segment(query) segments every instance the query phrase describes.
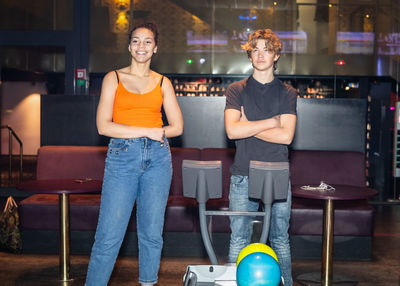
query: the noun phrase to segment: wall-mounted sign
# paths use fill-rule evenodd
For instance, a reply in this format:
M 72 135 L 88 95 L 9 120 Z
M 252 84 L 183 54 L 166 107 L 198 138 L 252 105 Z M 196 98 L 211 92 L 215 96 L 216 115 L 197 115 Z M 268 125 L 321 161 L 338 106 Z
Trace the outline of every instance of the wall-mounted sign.
M 87 80 L 87 72 L 85 68 L 76 68 L 75 71 L 75 79 L 78 80 Z

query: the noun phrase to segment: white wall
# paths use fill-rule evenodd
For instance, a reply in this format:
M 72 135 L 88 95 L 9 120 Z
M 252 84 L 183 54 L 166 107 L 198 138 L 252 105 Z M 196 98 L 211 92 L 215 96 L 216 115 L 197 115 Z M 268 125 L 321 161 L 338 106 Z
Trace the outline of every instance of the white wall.
M 40 94 L 46 94 L 47 91 L 44 83 L 20 82 L 3 82 L 1 85 L 2 90 L 1 105 L 1 125 L 10 125 L 14 131 L 23 143 L 23 151 L 24 155 L 36 155 L 40 144 Z M 8 137 L 9 139 L 8 129 L 1 129 L 1 154 L 8 154 L 9 144 Z M 19 154 L 19 145 L 17 141 L 13 139 L 13 154 Z

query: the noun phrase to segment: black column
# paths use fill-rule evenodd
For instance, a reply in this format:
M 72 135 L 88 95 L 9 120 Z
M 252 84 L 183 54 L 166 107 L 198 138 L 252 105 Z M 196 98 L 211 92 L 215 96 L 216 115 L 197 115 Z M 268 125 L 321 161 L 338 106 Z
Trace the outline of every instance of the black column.
M 89 0 L 74 0 L 74 20 L 72 37 L 72 41 L 67 44 L 66 49 L 65 78 L 65 82 L 66 86 L 65 91 L 66 94 L 88 94 L 88 89 L 84 86 L 79 86 L 75 85 L 74 77 L 76 68 L 82 68 L 86 69 L 88 75 L 89 49 Z

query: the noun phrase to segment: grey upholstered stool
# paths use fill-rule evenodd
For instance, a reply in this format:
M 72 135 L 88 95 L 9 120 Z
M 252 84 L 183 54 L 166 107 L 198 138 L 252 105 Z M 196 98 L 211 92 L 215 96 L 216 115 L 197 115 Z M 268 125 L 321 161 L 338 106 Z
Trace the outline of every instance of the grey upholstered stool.
M 289 183 L 289 162 L 272 162 L 250 161 L 249 172 L 249 197 L 252 198 L 259 199 L 263 202 L 265 215 L 264 216 L 263 227 L 260 239 L 260 242 L 266 242 L 268 238 L 271 214 L 271 206 L 274 201 L 281 200 L 286 200 L 287 198 Z

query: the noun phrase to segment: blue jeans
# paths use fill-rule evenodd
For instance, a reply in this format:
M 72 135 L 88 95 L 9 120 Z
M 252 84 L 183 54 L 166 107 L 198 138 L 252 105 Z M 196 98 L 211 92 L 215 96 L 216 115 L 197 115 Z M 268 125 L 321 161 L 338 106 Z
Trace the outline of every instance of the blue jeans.
M 290 286 L 293 284 L 291 270 L 291 256 L 288 230 L 291 211 L 291 191 L 289 186 L 287 201 L 279 201 L 272 204 L 270 229 L 269 232 L 269 240 L 272 248 L 276 253 L 279 261 L 281 272 L 285 282 L 284 286 Z M 230 246 L 228 260 L 231 263 L 236 262 L 238 255 L 243 248 L 251 243 L 252 227 L 252 217 L 238 216 L 230 216 L 231 233 Z M 230 203 L 230 210 L 239 211 L 257 211 L 259 207 L 259 200 L 248 199 L 248 176 L 231 175 L 229 199 Z
M 143 137 L 131 139 L 118 139 L 112 138 L 109 143 L 104 175 L 99 218 L 93 247 L 88 268 L 88 272 L 85 286 L 96 286 L 107 285 L 129 222 L 133 207 L 136 200 L 136 209 L 139 259 L 139 283 L 146 284 L 157 284 L 161 253 L 163 242 L 162 235 L 164 223 L 164 217 L 172 175 L 171 155 L 167 139 L 162 147 L 158 141 Z

